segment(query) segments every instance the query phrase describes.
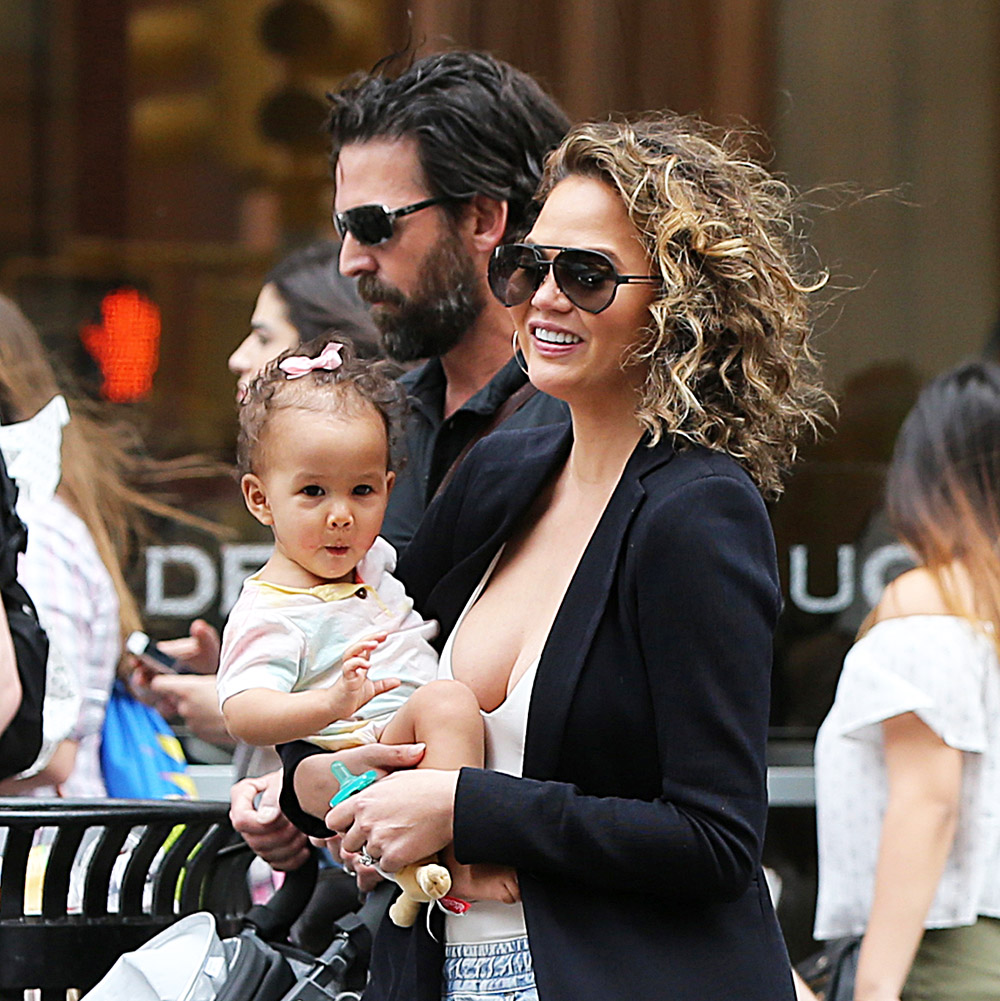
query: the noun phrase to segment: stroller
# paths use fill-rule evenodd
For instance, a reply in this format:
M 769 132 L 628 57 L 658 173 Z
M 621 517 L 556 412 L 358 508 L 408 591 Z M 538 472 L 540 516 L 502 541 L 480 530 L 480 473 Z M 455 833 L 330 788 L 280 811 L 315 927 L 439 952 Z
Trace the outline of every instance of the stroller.
M 219 945 L 217 954 L 204 956 L 215 978 L 211 993 L 179 993 L 176 1001 L 268 1001 L 357 998 L 365 981 L 372 937 L 393 892 L 390 884 L 369 895 L 364 907 L 337 920 L 333 940 L 317 957 L 287 944 L 287 931 L 309 901 L 317 875 L 317 858 L 289 877 L 267 903 L 249 908 L 245 873 L 253 855 L 229 824 L 228 803 L 197 801 L 36 800 L 20 798 L 0 801 L 0 1001 L 22 1001 L 25 990 L 36 989 L 43 1001 L 65 1001 L 68 989 L 91 993 L 123 955 L 153 957 L 157 938 L 173 936 L 184 922 L 207 924 Z M 118 995 L 131 1001 L 140 995 L 127 991 Z
M 216 996 L 216 1001 L 359 1001 L 366 979 L 373 937 L 391 901 L 394 884 L 383 883 L 368 895 L 360 909 L 342 916 L 334 924 L 335 933 L 329 946 L 317 957 L 285 943 L 291 925 L 308 903 L 315 880 L 317 864 L 315 854 L 304 867 L 290 874 L 268 903 L 252 907 L 244 919 L 244 928 L 237 937 L 222 942 L 227 951 L 228 970 L 224 984 Z
M 289 874 L 268 902 L 251 907 L 242 920 L 242 928 L 236 935 L 219 940 L 210 912 L 193 913 L 159 934 L 135 952 L 122 956 L 103 980 L 81 1001 L 115 1001 L 120 998 L 154 997 L 169 997 L 178 1001 L 361 1001 L 373 935 L 387 908 L 393 887 L 385 884 L 369 894 L 359 910 L 345 914 L 333 924 L 334 935 L 328 947 L 318 957 L 287 943 L 290 929 L 310 899 L 318 872 L 315 853 L 303 867 Z M 137 988 L 136 975 L 143 979 Z

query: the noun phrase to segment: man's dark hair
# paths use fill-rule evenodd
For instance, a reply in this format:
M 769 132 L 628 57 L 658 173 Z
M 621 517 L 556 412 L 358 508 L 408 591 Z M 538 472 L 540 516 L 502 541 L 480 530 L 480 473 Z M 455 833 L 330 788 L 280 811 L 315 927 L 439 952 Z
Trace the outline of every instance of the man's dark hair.
M 546 154 L 556 146 L 570 126 L 565 113 L 532 77 L 484 52 L 456 51 L 429 56 L 414 62 L 395 78 L 380 70 L 348 81 L 341 90 L 330 94 L 331 108 L 327 126 L 332 138 L 331 164 L 335 168 L 342 147 L 352 143 L 413 137 L 417 142 L 421 164 L 432 197 L 447 196 L 458 200 L 448 208 L 458 215 L 461 201 L 477 193 L 508 203 L 508 222 L 504 240 L 518 239 L 530 229 L 539 207 L 532 201 Z

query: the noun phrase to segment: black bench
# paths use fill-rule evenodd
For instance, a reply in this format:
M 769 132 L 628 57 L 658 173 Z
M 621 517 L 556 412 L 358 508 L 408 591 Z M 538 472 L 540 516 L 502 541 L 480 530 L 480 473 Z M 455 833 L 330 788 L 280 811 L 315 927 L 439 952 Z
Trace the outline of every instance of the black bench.
M 122 953 L 133 950 L 182 916 L 203 909 L 215 914 L 221 936 L 235 934 L 248 904 L 245 874 L 252 857 L 230 826 L 227 803 L 186 801 L 86 800 L 45 800 L 26 798 L 0 798 L 0 839 L 4 839 L 0 875 L 0 1001 L 22 1001 L 24 989 L 40 988 L 42 1001 L 65 1001 L 68 987 L 85 992 L 97 983 Z M 29 852 L 38 843 L 48 844 L 39 902 L 28 885 Z M 71 883 L 79 900 L 70 912 Z

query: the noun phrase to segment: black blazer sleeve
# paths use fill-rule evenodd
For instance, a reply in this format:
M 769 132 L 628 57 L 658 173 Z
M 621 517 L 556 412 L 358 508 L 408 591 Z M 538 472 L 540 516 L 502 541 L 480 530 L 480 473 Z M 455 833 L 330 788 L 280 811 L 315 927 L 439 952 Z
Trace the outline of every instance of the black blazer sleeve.
M 564 734 L 562 760 L 583 761 L 578 782 L 542 781 L 467 768 L 461 772 L 455 807 L 455 851 L 460 862 L 495 862 L 550 878 L 670 898 L 734 899 L 743 893 L 758 868 L 766 814 L 765 758 L 772 634 L 780 603 L 772 535 L 763 502 L 747 477 L 736 469 L 684 479 L 664 494 L 654 476 L 650 492 L 627 529 L 603 617 L 586 658 Z M 651 715 L 655 732 L 651 756 L 631 755 L 613 745 L 596 746 L 583 721 L 600 716 L 602 694 L 621 684 L 625 659 L 642 667 L 628 674 L 635 713 L 619 719 L 622 736 Z M 570 646 L 544 652 L 554 666 L 575 654 Z M 595 794 L 588 790 L 649 789 L 648 795 Z

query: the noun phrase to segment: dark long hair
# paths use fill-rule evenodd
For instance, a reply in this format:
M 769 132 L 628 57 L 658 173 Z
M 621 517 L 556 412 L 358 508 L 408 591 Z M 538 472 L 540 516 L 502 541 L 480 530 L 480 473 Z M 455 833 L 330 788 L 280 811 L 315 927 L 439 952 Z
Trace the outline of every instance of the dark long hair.
M 899 538 L 913 551 L 921 564 L 934 575 L 948 609 L 971 620 L 993 622 L 995 638 L 1000 638 L 1000 396 L 1000 365 L 981 359 L 964 363 L 932 380 L 921 393 L 903 425 L 897 439 L 887 482 L 887 499 L 890 520 Z M 960 565 L 971 584 L 973 607 L 968 607 L 954 578 L 954 565 Z
M 530 229 L 539 207 L 532 201 L 547 153 L 556 146 L 570 125 L 563 111 L 532 77 L 484 52 L 457 51 L 431 55 L 415 61 L 394 78 L 387 74 L 388 64 L 381 64 L 374 73 L 349 79 L 340 90 L 328 95 L 331 105 L 327 126 L 332 139 L 331 164 L 335 167 L 341 150 L 346 144 L 411 137 L 417 142 L 420 162 L 432 196 L 457 199 L 446 207 L 455 215 L 461 208 L 461 200 L 478 193 L 509 204 L 505 242 L 521 237 Z

